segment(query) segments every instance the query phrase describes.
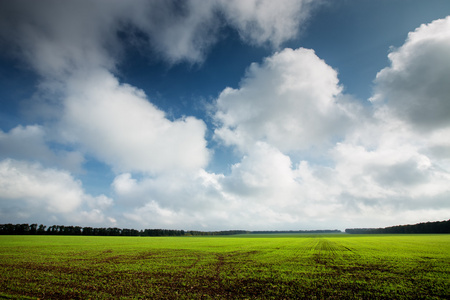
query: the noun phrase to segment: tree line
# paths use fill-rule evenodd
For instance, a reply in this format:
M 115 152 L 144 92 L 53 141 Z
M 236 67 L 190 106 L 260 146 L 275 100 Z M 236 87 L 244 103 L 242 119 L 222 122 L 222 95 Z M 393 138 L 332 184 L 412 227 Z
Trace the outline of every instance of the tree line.
M 42 224 L 10 224 L 0 224 L 0 235 L 73 235 L 96 236 L 207 236 L 226 235 L 249 234 L 296 234 L 311 233 L 315 234 L 328 233 L 340 233 L 340 230 L 300 230 L 278 231 L 256 231 L 238 230 L 216 231 L 204 231 L 160 229 L 146 229 L 142 230 L 130 229 L 123 229 L 114 227 L 102 228 L 85 227 L 77 226 L 53 225 L 48 227 Z
M 340 230 L 301 230 L 279 231 L 254 231 L 238 230 L 216 231 L 204 231 L 161 229 L 146 229 L 140 230 L 114 227 L 102 228 L 74 226 L 54 225 L 48 227 L 42 224 L 0 224 L 0 235 L 73 235 L 96 236 L 208 236 L 225 235 L 248 234 L 262 234 L 311 233 L 315 234 L 328 233 L 340 233 Z M 345 229 L 345 232 L 351 234 L 390 234 L 441 233 L 450 233 L 450 219 L 446 221 L 427 222 L 410 225 L 400 225 L 382 228 L 355 228 Z
M 249 233 L 248 231 L 240 230 L 216 231 L 207 232 L 201 231 L 191 231 L 164 229 L 146 229 L 142 230 L 130 229 L 125 228 L 125 229 L 113 227 L 103 228 L 84 227 L 78 226 L 53 225 L 48 227 L 42 224 L 10 224 L 0 224 L 0 235 L 73 235 L 96 236 L 200 236 L 223 235 L 229 235 Z
M 450 219 L 446 221 L 426 222 L 410 225 L 400 225 L 382 228 L 358 228 L 346 229 L 345 232 L 351 234 L 420 234 L 443 233 L 450 233 Z
M 316 234 L 335 233 L 341 233 L 341 231 L 339 230 L 287 230 L 285 231 L 251 231 L 252 234 L 307 234 Z

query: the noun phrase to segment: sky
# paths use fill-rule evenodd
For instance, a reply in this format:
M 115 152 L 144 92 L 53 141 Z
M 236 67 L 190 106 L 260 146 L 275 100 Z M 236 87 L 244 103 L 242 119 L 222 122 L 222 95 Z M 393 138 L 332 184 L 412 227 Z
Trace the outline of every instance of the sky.
M 378 227 L 449 219 L 450 212 L 450 1 L 442 0 L 201 0 L 109 1 L 0 0 L 0 223 L 31 223 L 144 229 L 155 228 L 194 230 L 294 230 Z

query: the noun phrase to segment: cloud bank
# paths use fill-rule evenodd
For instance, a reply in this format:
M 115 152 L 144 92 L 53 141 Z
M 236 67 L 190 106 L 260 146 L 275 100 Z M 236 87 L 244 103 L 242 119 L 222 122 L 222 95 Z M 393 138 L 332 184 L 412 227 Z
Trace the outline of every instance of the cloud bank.
M 250 229 L 265 227 L 270 229 L 314 226 L 324 228 L 331 223 L 337 226 L 357 226 L 362 222 L 367 226 L 447 218 L 450 208 L 448 202 L 450 177 L 448 155 L 436 156 L 436 149 L 444 150 L 448 143 L 444 136 L 449 127 L 443 122 L 424 133 L 408 120 L 397 113 L 401 104 L 388 102 L 376 103 L 373 99 L 401 89 L 403 85 L 395 86 L 392 79 L 388 89 L 381 80 L 381 75 L 392 67 L 382 70 L 375 80 L 375 91 L 371 106 L 363 106 L 344 93 L 338 81 L 338 74 L 310 49 L 284 49 L 267 58 L 260 64 L 251 65 L 242 80 L 239 88 L 225 88 L 217 99 L 214 117 L 216 122 L 215 139 L 227 146 L 236 149 L 242 156 L 241 161 L 232 166 L 230 174 L 209 174 L 212 191 L 207 201 L 190 209 L 182 204 L 190 205 L 197 199 L 203 199 L 204 183 L 178 178 L 171 178 L 173 186 L 162 189 L 171 195 L 152 194 L 150 203 L 145 201 L 147 195 L 158 190 L 157 186 L 127 177 L 129 190 L 141 190 L 142 196 L 132 195 L 142 200 L 141 207 L 127 217 L 136 218 L 156 209 L 166 209 L 165 216 L 172 212 L 177 216 L 166 220 L 183 220 L 174 224 L 198 224 L 213 224 L 219 228 L 241 224 Z M 391 59 L 417 40 L 425 30 L 445 31 L 437 36 L 449 33 L 443 23 L 450 22 L 446 18 L 421 27 L 408 37 L 405 45 L 388 55 Z M 437 73 L 421 85 L 431 84 L 430 79 L 441 80 L 439 68 L 429 63 L 426 74 Z M 446 61 L 447 51 L 443 51 L 439 59 L 431 46 L 427 55 L 435 56 L 434 62 Z M 448 101 L 446 94 L 442 92 L 431 105 L 445 105 Z M 181 195 L 191 195 L 180 203 L 166 205 Z M 447 47 L 447 40 L 438 38 L 432 41 L 442 47 Z M 408 66 L 420 63 L 418 58 L 407 61 Z M 404 103 L 405 111 L 412 103 Z M 410 98 L 413 103 L 418 98 Z M 420 86 L 425 90 L 431 87 Z
M 2 204 L 0 214 L 2 221 L 16 223 L 33 221 L 47 224 L 48 222 L 63 223 L 96 224 L 106 224 L 114 225 L 114 220 L 106 217 L 104 211 L 113 204 L 113 200 L 103 195 L 94 197 L 84 192 L 81 182 L 75 179 L 69 172 L 56 169 L 44 168 L 41 164 L 9 159 L 0 162 L 0 187 Z
M 134 179 L 131 174 L 123 174 L 117 177 L 113 185 L 120 199 L 141 199 L 136 209 L 125 216 L 130 220 L 143 223 L 152 216 L 161 216 L 154 224 L 161 222 L 174 227 L 186 224 L 198 228 L 211 228 L 216 229 L 242 226 L 249 229 L 265 228 L 272 229 L 299 227 L 304 228 L 326 228 L 329 223 L 341 228 L 355 226 L 362 223 L 368 226 L 436 219 L 445 219 L 450 211 L 450 206 L 447 200 L 450 195 L 450 175 L 448 155 L 437 156 L 433 149 L 445 149 L 449 143 L 444 134 L 449 128 L 444 121 L 425 133 L 409 120 L 396 113 L 400 104 L 393 105 L 388 101 L 364 107 L 342 91 L 337 73 L 310 49 L 284 49 L 267 58 L 260 64 L 251 64 L 238 89 L 225 88 L 217 99 L 214 117 L 216 122 L 215 139 L 237 150 L 242 156 L 240 162 L 233 165 L 229 174 L 213 174 L 202 171 L 203 176 L 161 178 L 141 181 Z M 398 88 L 389 80 L 391 86 L 386 88 L 377 75 L 374 98 Z M 441 20 L 416 29 L 418 33 L 429 28 L 445 31 Z M 445 106 L 448 101 L 446 94 L 441 94 L 439 100 L 428 104 Z M 391 59 L 415 39 L 411 33 L 404 46 L 390 54 Z M 431 63 L 427 68 L 427 74 L 441 71 Z M 446 51 L 435 61 L 446 60 Z M 417 60 L 411 59 L 409 65 L 417 64 Z M 322 156 L 317 160 L 317 148 Z M 302 157 L 316 157 L 313 161 Z M 404 102 L 405 110 L 411 104 Z M 432 78 L 440 79 L 439 73 Z

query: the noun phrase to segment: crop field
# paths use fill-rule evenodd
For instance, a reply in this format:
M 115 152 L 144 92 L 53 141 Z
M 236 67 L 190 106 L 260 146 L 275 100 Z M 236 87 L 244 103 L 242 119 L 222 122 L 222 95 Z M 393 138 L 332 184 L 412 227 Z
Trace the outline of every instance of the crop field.
M 250 235 L 219 237 L 124 237 L 44 236 L 0 236 L 0 299 L 184 299 L 419 299 L 450 299 L 450 235 Z

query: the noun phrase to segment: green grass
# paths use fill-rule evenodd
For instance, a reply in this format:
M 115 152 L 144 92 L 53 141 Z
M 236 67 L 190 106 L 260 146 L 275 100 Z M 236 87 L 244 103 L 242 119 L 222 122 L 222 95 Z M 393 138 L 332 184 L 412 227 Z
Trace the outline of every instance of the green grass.
M 299 299 L 450 299 L 450 235 L 343 235 L 286 235 L 276 236 L 250 235 L 223 237 L 94 237 L 72 236 L 0 236 L 0 298 L 9 299 L 37 298 L 44 299 L 141 299 L 146 298 L 165 299 Z

